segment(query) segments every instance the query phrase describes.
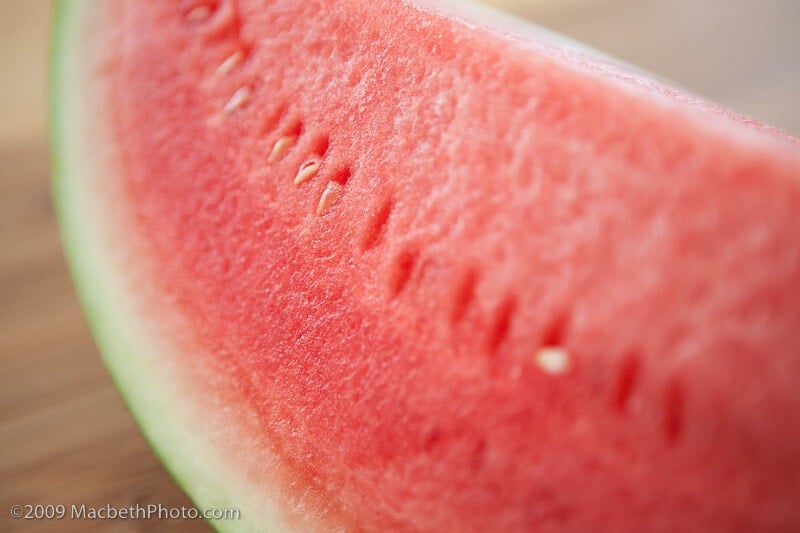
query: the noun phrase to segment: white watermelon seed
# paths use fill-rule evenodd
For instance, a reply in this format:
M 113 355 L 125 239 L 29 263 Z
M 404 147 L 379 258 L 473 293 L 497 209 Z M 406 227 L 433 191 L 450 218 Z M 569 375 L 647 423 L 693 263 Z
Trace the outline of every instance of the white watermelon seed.
M 326 212 L 338 199 L 340 197 L 343 190 L 343 186 L 336 182 L 330 180 L 326 186 L 321 196 L 316 209 L 316 215 L 320 216 Z
M 244 56 L 243 52 L 241 50 L 237 50 L 226 58 L 223 62 L 219 64 L 215 70 L 215 74 L 220 76 L 225 75 L 232 71 L 242 60 Z
M 243 105 L 249 100 L 251 93 L 250 88 L 246 86 L 238 89 L 231 97 L 222 110 L 227 114 L 229 114 L 237 109 Z
M 282 137 L 276 141 L 269 155 L 268 160 L 271 163 L 276 161 L 288 150 L 294 145 L 298 137 L 294 135 L 288 135 Z
M 555 346 L 547 346 L 539 349 L 536 354 L 535 361 L 538 367 L 544 372 L 551 375 L 560 375 L 566 373 L 570 367 L 570 362 L 568 353 L 564 348 Z
M 205 20 L 209 18 L 211 14 L 211 10 L 209 6 L 205 5 L 201 5 L 194 8 L 188 12 L 186 16 L 186 20 L 190 22 L 200 22 Z
M 295 186 L 299 185 L 307 181 L 313 177 L 318 171 L 320 167 L 320 163 L 316 161 L 312 161 L 302 164 L 293 182 Z

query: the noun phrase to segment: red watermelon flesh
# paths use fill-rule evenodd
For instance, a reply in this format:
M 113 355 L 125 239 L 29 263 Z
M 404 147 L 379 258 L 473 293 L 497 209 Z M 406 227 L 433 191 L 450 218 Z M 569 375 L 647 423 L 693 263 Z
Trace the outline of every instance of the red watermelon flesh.
M 53 100 L 56 191 L 75 277 L 111 371 L 150 441 L 200 507 L 228 504 L 242 509 L 241 521 L 217 522 L 220 527 L 427 531 L 790 531 L 800 527 L 800 144 L 792 136 L 752 123 L 516 24 L 400 0 L 297 1 L 245 0 L 146 2 L 63 2 L 55 51 Z

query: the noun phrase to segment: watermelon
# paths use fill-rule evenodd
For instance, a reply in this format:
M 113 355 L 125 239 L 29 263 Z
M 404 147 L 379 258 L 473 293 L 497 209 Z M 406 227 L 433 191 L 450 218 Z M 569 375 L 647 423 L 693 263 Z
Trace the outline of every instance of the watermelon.
M 58 7 L 51 90 L 55 193 L 72 271 L 100 349 L 121 393 L 158 455 L 201 510 L 240 509 L 238 520 L 208 513 L 219 529 L 269 531 L 798 531 L 800 521 L 800 142 L 790 135 L 752 122 L 539 30 L 481 9 L 401 0 L 186 0 L 163 2 L 62 1 Z

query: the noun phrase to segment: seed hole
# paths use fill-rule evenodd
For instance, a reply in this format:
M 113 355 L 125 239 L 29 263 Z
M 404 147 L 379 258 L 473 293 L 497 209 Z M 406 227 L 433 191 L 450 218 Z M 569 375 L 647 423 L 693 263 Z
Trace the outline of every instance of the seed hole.
M 558 316 L 551 322 L 549 326 L 544 332 L 542 339 L 542 345 L 546 347 L 554 347 L 561 346 L 564 341 L 564 337 L 569 320 L 568 315 L 563 314 Z
M 685 396 L 683 388 L 677 379 L 673 378 L 667 383 L 664 398 L 664 417 L 663 422 L 665 437 L 669 444 L 675 444 L 679 439 L 684 429 L 684 420 Z
M 477 281 L 477 274 L 474 269 L 470 269 L 465 272 L 455 293 L 451 315 L 451 324 L 459 323 L 465 315 L 475 296 L 475 292 Z
M 296 119 L 292 119 L 289 123 L 286 129 L 287 135 L 293 135 L 296 137 L 300 137 L 304 129 L 304 125 L 302 121 Z
M 262 124 L 261 125 L 261 133 L 266 135 L 271 133 L 285 117 L 287 110 L 285 104 L 279 104 L 268 107 L 265 111 Z M 286 130 L 283 135 L 294 135 L 294 133 Z
M 424 449 L 426 453 L 430 453 L 442 442 L 443 438 L 443 434 L 438 428 L 434 427 L 428 434 L 425 440 L 424 445 Z
M 413 271 L 418 259 L 418 253 L 413 250 L 407 250 L 400 253 L 395 260 L 390 280 L 390 291 L 392 296 L 395 297 L 401 293 L 410 280 Z
M 211 17 L 218 6 L 216 2 L 206 2 L 197 5 L 191 8 L 185 13 L 184 17 L 187 22 L 194 23 L 200 23 L 206 21 Z
M 312 153 L 317 154 L 319 158 L 323 158 L 326 154 L 329 147 L 329 139 L 327 135 L 319 135 L 312 140 L 310 144 L 309 149 Z
M 487 346 L 490 352 L 495 352 L 509 334 L 512 317 L 517 305 L 516 300 L 512 297 L 508 297 L 498 308 L 494 320 L 489 333 Z
M 191 16 L 199 18 L 196 22 L 203 23 L 208 23 L 204 29 L 204 35 L 206 39 L 213 40 L 223 39 L 234 41 L 241 41 L 241 22 L 238 7 L 235 0 L 213 1 L 206 1 L 200 5 L 210 7 L 210 11 L 207 15 L 204 9 Z M 213 24 L 210 22 L 213 17 Z
M 615 407 L 620 413 L 626 410 L 637 381 L 640 369 L 640 358 L 636 352 L 629 352 L 623 359 L 619 371 L 613 401 Z
M 342 186 L 346 185 L 350 178 L 352 174 L 350 167 L 344 167 L 337 170 L 332 177 L 331 181 L 336 183 Z
M 350 87 L 354 87 L 360 84 L 364 78 L 364 75 L 362 69 L 355 69 L 349 74 L 348 79 L 348 84 Z
M 471 465 L 472 472 L 477 473 L 483 470 L 486 460 L 487 443 L 484 439 L 478 440 L 473 449 L 471 459 Z
M 383 201 L 379 208 L 368 221 L 366 230 L 363 237 L 362 244 L 363 250 L 367 250 L 375 246 L 378 242 L 380 238 L 385 232 L 393 207 L 393 202 L 390 198 Z

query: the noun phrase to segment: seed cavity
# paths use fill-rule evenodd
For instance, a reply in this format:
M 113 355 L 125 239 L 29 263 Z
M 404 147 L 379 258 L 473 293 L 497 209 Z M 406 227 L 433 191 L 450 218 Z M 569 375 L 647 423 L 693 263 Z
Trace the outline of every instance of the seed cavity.
M 313 160 L 314 161 L 309 161 L 301 165 L 293 181 L 294 186 L 298 186 L 314 177 L 320 169 L 320 162 Z
M 383 201 L 379 208 L 368 221 L 362 242 L 362 249 L 365 251 L 375 246 L 385 232 L 394 204 L 391 198 Z
M 296 118 L 288 118 L 284 116 L 287 115 L 288 111 L 286 108 L 281 111 L 281 120 L 285 119 L 289 125 L 286 129 L 287 135 L 293 135 L 298 139 L 303 132 L 305 127 L 304 122 Z
M 683 388 L 680 383 L 676 378 L 672 378 L 666 385 L 664 397 L 664 412 L 663 425 L 665 437 L 668 444 L 674 444 L 679 440 L 684 428 L 684 420 L 685 397 Z
M 208 19 L 212 14 L 212 10 L 210 6 L 206 5 L 200 5 L 193 8 L 186 14 L 185 19 L 189 22 L 195 23 L 204 21 Z
M 613 401 L 614 406 L 618 412 L 624 412 L 626 409 L 637 382 L 640 371 L 640 358 L 636 352 L 629 352 L 624 358 L 620 366 Z
M 423 446 L 425 452 L 429 453 L 433 452 L 438 445 L 442 443 L 444 435 L 440 429 L 436 427 L 429 431 L 425 439 Z
M 271 163 L 278 161 L 287 152 L 294 146 L 297 140 L 297 135 L 287 135 L 278 139 L 275 143 L 268 157 L 268 162 Z
M 390 288 L 391 294 L 394 298 L 399 295 L 410 281 L 412 273 L 418 260 L 418 253 L 413 250 L 405 250 L 398 255 L 394 262 L 394 267 L 390 279 Z
M 564 314 L 560 314 L 555 317 L 544 332 L 542 339 L 542 346 L 561 346 L 564 342 L 564 337 L 570 321 L 570 316 L 565 313 Z
M 251 96 L 251 88 L 245 86 L 238 89 L 231 97 L 224 107 L 223 110 L 225 114 L 230 114 L 247 103 Z
M 568 351 L 565 348 L 557 346 L 543 346 L 537 351 L 535 357 L 535 364 L 545 373 L 551 375 L 562 375 L 568 372 L 571 367 L 571 363 Z
M 477 274 L 474 270 L 470 269 L 464 275 L 455 293 L 451 315 L 451 323 L 454 325 L 462 320 L 473 300 L 475 296 L 475 292 L 477 281 Z
M 486 462 L 487 448 L 486 440 L 480 439 L 475 444 L 473 448 L 470 462 L 470 466 L 473 473 L 479 473 L 484 467 Z
M 309 146 L 310 151 L 315 154 L 320 158 L 324 157 L 329 147 L 330 141 L 327 135 L 319 135 L 314 137 Z
M 240 49 L 234 52 L 226 58 L 223 62 L 219 64 L 215 70 L 215 75 L 219 76 L 223 76 L 229 73 L 237 66 L 241 63 L 244 58 L 244 52 Z
M 339 198 L 342 194 L 344 189 L 343 185 L 334 181 L 329 181 L 321 195 L 316 210 L 316 215 L 319 216 L 323 215 Z
M 487 345 L 490 352 L 495 352 L 503 342 L 508 335 L 513 315 L 516 309 L 517 303 L 513 297 L 508 297 L 497 309 L 493 325 L 490 330 Z
M 350 179 L 352 175 L 352 170 L 348 167 L 344 167 L 337 170 L 331 180 L 337 183 L 342 186 L 346 185 Z

